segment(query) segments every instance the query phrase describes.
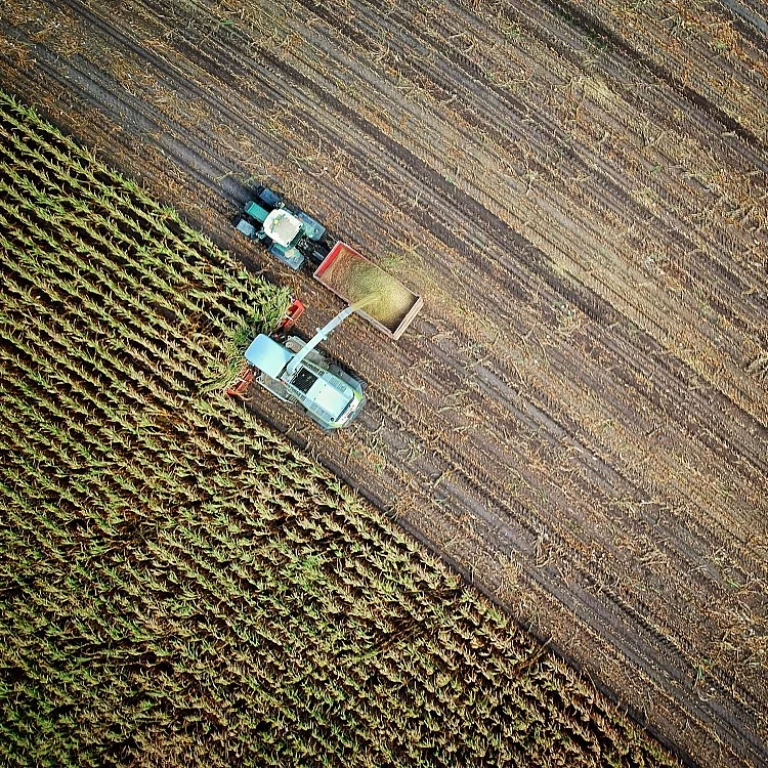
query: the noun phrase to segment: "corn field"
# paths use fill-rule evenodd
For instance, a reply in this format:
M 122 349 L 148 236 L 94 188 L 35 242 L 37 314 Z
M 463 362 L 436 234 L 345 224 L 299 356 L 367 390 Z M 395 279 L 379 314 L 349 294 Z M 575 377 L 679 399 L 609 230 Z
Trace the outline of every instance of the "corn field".
M 236 355 L 232 339 L 272 326 L 286 308 L 287 292 L 253 277 L 176 216 L 9 96 L 0 93 L 0 242 L 4 287 L 0 304 L 2 417 L 0 485 L 0 764 L 27 766 L 315 766 L 587 766 L 664 766 L 678 763 L 582 679 L 327 473 L 221 393 L 220 383 Z

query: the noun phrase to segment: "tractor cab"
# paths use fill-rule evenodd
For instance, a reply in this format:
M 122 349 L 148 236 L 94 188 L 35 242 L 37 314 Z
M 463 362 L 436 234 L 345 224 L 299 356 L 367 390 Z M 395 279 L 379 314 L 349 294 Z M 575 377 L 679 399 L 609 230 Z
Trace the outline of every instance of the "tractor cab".
M 297 270 L 304 264 L 307 258 L 318 264 L 327 256 L 329 249 L 323 241 L 327 230 L 321 224 L 300 209 L 289 206 L 281 197 L 268 188 L 260 186 L 256 191 L 255 199 L 249 200 L 234 221 L 237 230 L 251 240 L 263 241 L 267 246 L 270 253 L 292 269 Z
M 298 237 L 302 230 L 302 223 L 300 219 L 285 209 L 278 208 L 268 213 L 262 225 L 264 234 L 274 242 L 285 248 L 290 247 Z

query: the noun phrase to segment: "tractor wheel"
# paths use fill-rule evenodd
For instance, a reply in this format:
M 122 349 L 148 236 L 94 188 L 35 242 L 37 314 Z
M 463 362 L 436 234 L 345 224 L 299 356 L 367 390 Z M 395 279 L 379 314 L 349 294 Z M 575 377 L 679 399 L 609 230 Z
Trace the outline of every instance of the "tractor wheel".
M 279 208 L 283 202 L 281 197 L 267 187 L 262 186 L 257 189 L 257 197 L 264 203 L 272 208 Z

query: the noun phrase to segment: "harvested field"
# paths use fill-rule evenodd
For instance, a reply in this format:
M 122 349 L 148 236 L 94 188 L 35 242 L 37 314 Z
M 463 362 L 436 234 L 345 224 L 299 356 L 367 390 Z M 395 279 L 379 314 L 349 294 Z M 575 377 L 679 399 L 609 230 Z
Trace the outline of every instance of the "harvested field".
M 331 316 L 341 304 L 307 275 L 294 275 L 236 237 L 228 221 L 254 180 L 274 186 L 425 299 L 425 308 L 397 345 L 353 319 L 327 346 L 370 382 L 370 408 L 353 430 L 329 440 L 255 392 L 251 406 L 441 554 L 593 678 L 693 763 L 709 766 L 758 766 L 768 764 L 768 522 L 767 266 L 768 66 L 765 8 L 756 2 L 449 2 L 279 2 L 256 6 L 233 0 L 107 4 L 82 0 L 9 2 L 0 10 L 0 80 L 184 213 L 185 218 L 301 294 L 310 307 L 302 327 L 309 330 Z
M 274 326 L 286 306 L 285 292 L 256 279 L 137 188 L 0 92 L 0 249 L 4 290 L 0 305 L 0 392 L 3 404 L 0 479 L 0 763 L 10 766 L 352 766 L 555 765 L 676 766 L 677 762 L 591 686 L 383 516 L 246 411 L 207 385 L 223 363 L 224 342 L 246 323 L 261 331 Z

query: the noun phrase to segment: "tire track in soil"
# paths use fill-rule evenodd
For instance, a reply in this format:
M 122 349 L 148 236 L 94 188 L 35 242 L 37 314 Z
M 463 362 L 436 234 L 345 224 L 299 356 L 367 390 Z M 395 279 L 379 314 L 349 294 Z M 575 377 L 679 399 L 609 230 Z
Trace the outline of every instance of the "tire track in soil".
M 767 147 L 753 132 L 726 113 L 703 95 L 681 81 L 671 72 L 660 66 L 635 49 L 591 14 L 584 10 L 582 5 L 576 6 L 572 3 L 555 0 L 547 0 L 546 4 L 551 8 L 556 15 L 561 15 L 571 25 L 582 31 L 588 39 L 599 38 L 606 41 L 619 53 L 638 66 L 648 71 L 675 91 L 680 94 L 694 106 L 719 123 L 727 131 L 732 132 L 751 146 L 765 155 Z
M 736 0 L 721 0 L 734 16 L 734 24 L 739 32 L 758 46 L 765 46 L 768 35 L 768 22 L 758 14 L 766 12 L 763 3 L 741 3 Z
M 201 151 L 197 153 L 187 153 L 180 144 L 175 148 L 178 153 L 176 156 L 193 167 L 192 172 L 194 177 L 201 181 L 209 188 L 219 194 L 231 194 L 232 190 L 236 189 L 236 185 L 230 185 L 230 189 L 225 192 L 211 180 L 215 177 L 210 173 L 211 163 L 220 164 L 220 160 L 210 158 L 216 158 L 215 152 Z M 412 435 L 411 439 L 417 444 L 424 444 L 424 440 L 419 437 L 420 433 L 434 435 L 433 440 L 440 442 L 439 432 L 446 428 L 450 425 L 444 425 L 438 428 L 430 422 L 423 422 L 418 425 L 419 429 L 415 429 L 413 424 L 414 416 L 419 413 L 419 408 L 423 408 L 425 401 L 417 399 L 413 411 L 409 411 L 406 416 L 388 426 L 392 435 L 397 435 L 405 431 Z M 467 494 L 458 485 L 454 493 L 456 510 L 461 511 L 469 510 L 473 515 L 478 513 L 489 515 L 483 520 L 488 524 L 498 524 L 498 519 L 491 517 L 487 510 L 488 504 L 477 505 L 476 500 L 484 498 L 484 490 L 476 486 Z M 444 457 L 443 461 L 436 463 L 437 456 L 433 456 L 432 463 L 423 462 L 417 465 L 420 473 L 426 469 L 440 476 L 445 470 L 460 468 L 467 465 L 467 453 L 455 453 L 449 441 L 440 446 Z M 405 176 L 405 183 L 411 185 L 417 184 L 423 189 L 428 190 L 435 181 L 435 172 L 426 167 L 419 167 L 420 161 L 416 164 L 416 172 L 411 172 L 411 165 L 417 159 L 412 154 L 406 157 L 400 170 Z M 445 224 L 439 232 L 438 240 L 447 239 L 449 251 L 470 254 L 474 252 L 470 242 L 450 235 L 450 230 Z M 580 294 L 558 293 L 558 289 L 563 292 L 564 288 L 557 280 L 555 276 L 550 275 L 550 280 L 555 282 L 555 286 L 547 285 L 553 293 L 547 296 L 548 301 L 556 296 L 564 298 L 570 302 L 582 301 L 582 309 L 586 314 L 591 307 Z M 533 252 L 534 264 L 527 263 L 521 273 L 527 278 L 528 286 L 533 286 L 537 279 L 543 278 L 540 272 L 543 268 L 539 261 L 541 254 Z M 465 202 L 465 198 L 457 194 L 452 190 L 444 188 L 440 190 L 441 198 L 445 197 L 449 200 L 440 207 L 449 211 L 452 205 Z M 412 361 L 419 359 L 429 345 L 416 344 L 416 349 L 412 352 L 405 351 L 397 353 L 401 359 L 408 354 Z M 499 229 L 496 244 L 496 248 L 503 248 L 506 238 L 508 227 L 501 222 L 504 228 Z M 529 511 L 525 508 L 513 510 L 509 513 L 510 519 L 514 520 Z M 435 222 L 426 216 L 419 222 L 423 228 L 431 228 Z M 464 367 L 457 365 L 454 381 L 461 381 Z M 626 365 L 629 358 L 622 356 L 614 357 L 617 366 Z M 614 616 L 622 616 L 623 612 L 619 601 L 615 600 Z M 363 333 L 362 335 L 366 341 L 375 344 L 376 340 L 375 334 Z M 379 503 L 386 507 L 390 507 L 392 503 L 387 501 L 386 496 L 379 496 Z M 532 583 L 541 584 L 536 580 L 537 572 L 526 573 L 526 577 L 531 579 Z M 340 465 L 341 475 L 350 475 L 350 467 Z M 531 533 L 527 538 L 529 550 L 536 544 Z M 399 452 L 406 448 L 401 440 L 393 445 Z M 378 423 L 373 421 L 363 425 L 372 430 L 378 427 Z M 631 350 L 633 342 L 631 336 L 625 339 L 626 348 Z M 497 224 L 488 216 L 485 223 L 489 228 Z M 423 333 L 427 332 L 427 328 L 420 322 L 416 330 Z M 402 177 L 392 176 L 390 181 L 403 184 Z M 501 491 L 497 489 L 492 498 L 494 502 L 498 501 L 497 496 L 501 496 Z M 387 379 L 387 386 L 397 386 L 397 381 Z M 383 167 L 383 157 L 376 169 L 379 173 Z M 131 109 L 141 108 L 141 103 L 129 105 Z M 178 77 L 178 74 L 166 72 L 165 77 Z M 749 424 L 750 418 L 744 413 L 742 420 Z M 501 454 L 500 464 L 504 458 L 509 459 L 510 454 Z M 519 546 L 521 541 L 526 541 L 522 533 L 517 541 Z M 163 116 L 156 116 L 157 124 L 162 123 Z M 444 354 L 441 359 L 444 363 L 450 356 Z M 393 141 L 390 145 L 390 149 L 399 147 Z M 648 656 L 645 663 L 650 664 L 652 660 L 652 656 Z M 357 128 L 365 132 L 365 123 Z M 470 343 L 472 339 L 469 335 L 463 338 Z M 433 503 L 432 499 L 425 497 L 425 502 Z M 571 425 L 563 430 L 569 434 Z M 588 604 L 586 597 L 582 599 L 582 604 Z M 636 649 L 629 648 L 630 653 L 637 653 Z M 396 205 L 396 198 L 392 197 L 390 201 Z M 384 410 L 375 415 L 385 416 Z M 339 109 L 339 104 L 335 104 L 333 109 Z M 617 318 L 625 322 L 626 318 Z M 541 520 L 539 525 L 546 525 Z M 290 72 L 286 74 L 295 78 Z M 202 170 L 194 171 L 194 167 Z M 601 317 L 597 314 L 593 319 Z M 554 438 L 550 438 L 550 442 L 554 442 Z M 57 65 L 53 64 L 54 72 Z M 141 54 L 141 48 L 136 49 Z M 323 93 L 319 92 L 320 96 L 324 97 Z M 365 344 L 357 348 L 362 349 Z M 363 471 L 359 467 L 356 471 Z M 100 93 L 99 98 L 105 95 Z M 442 274 L 449 275 L 448 271 Z M 104 79 L 106 84 L 109 79 Z M 376 483 L 371 485 L 376 488 Z M 545 578 L 539 576 L 539 580 Z M 414 346 L 409 343 L 408 347 Z M 602 606 L 601 602 L 596 604 Z M 332 133 L 327 135 L 332 137 Z M 482 403 L 482 399 L 477 401 Z M 502 410 L 507 410 L 505 406 Z M 696 428 L 695 423 L 692 428 Z M 513 536 L 511 541 L 515 541 Z

